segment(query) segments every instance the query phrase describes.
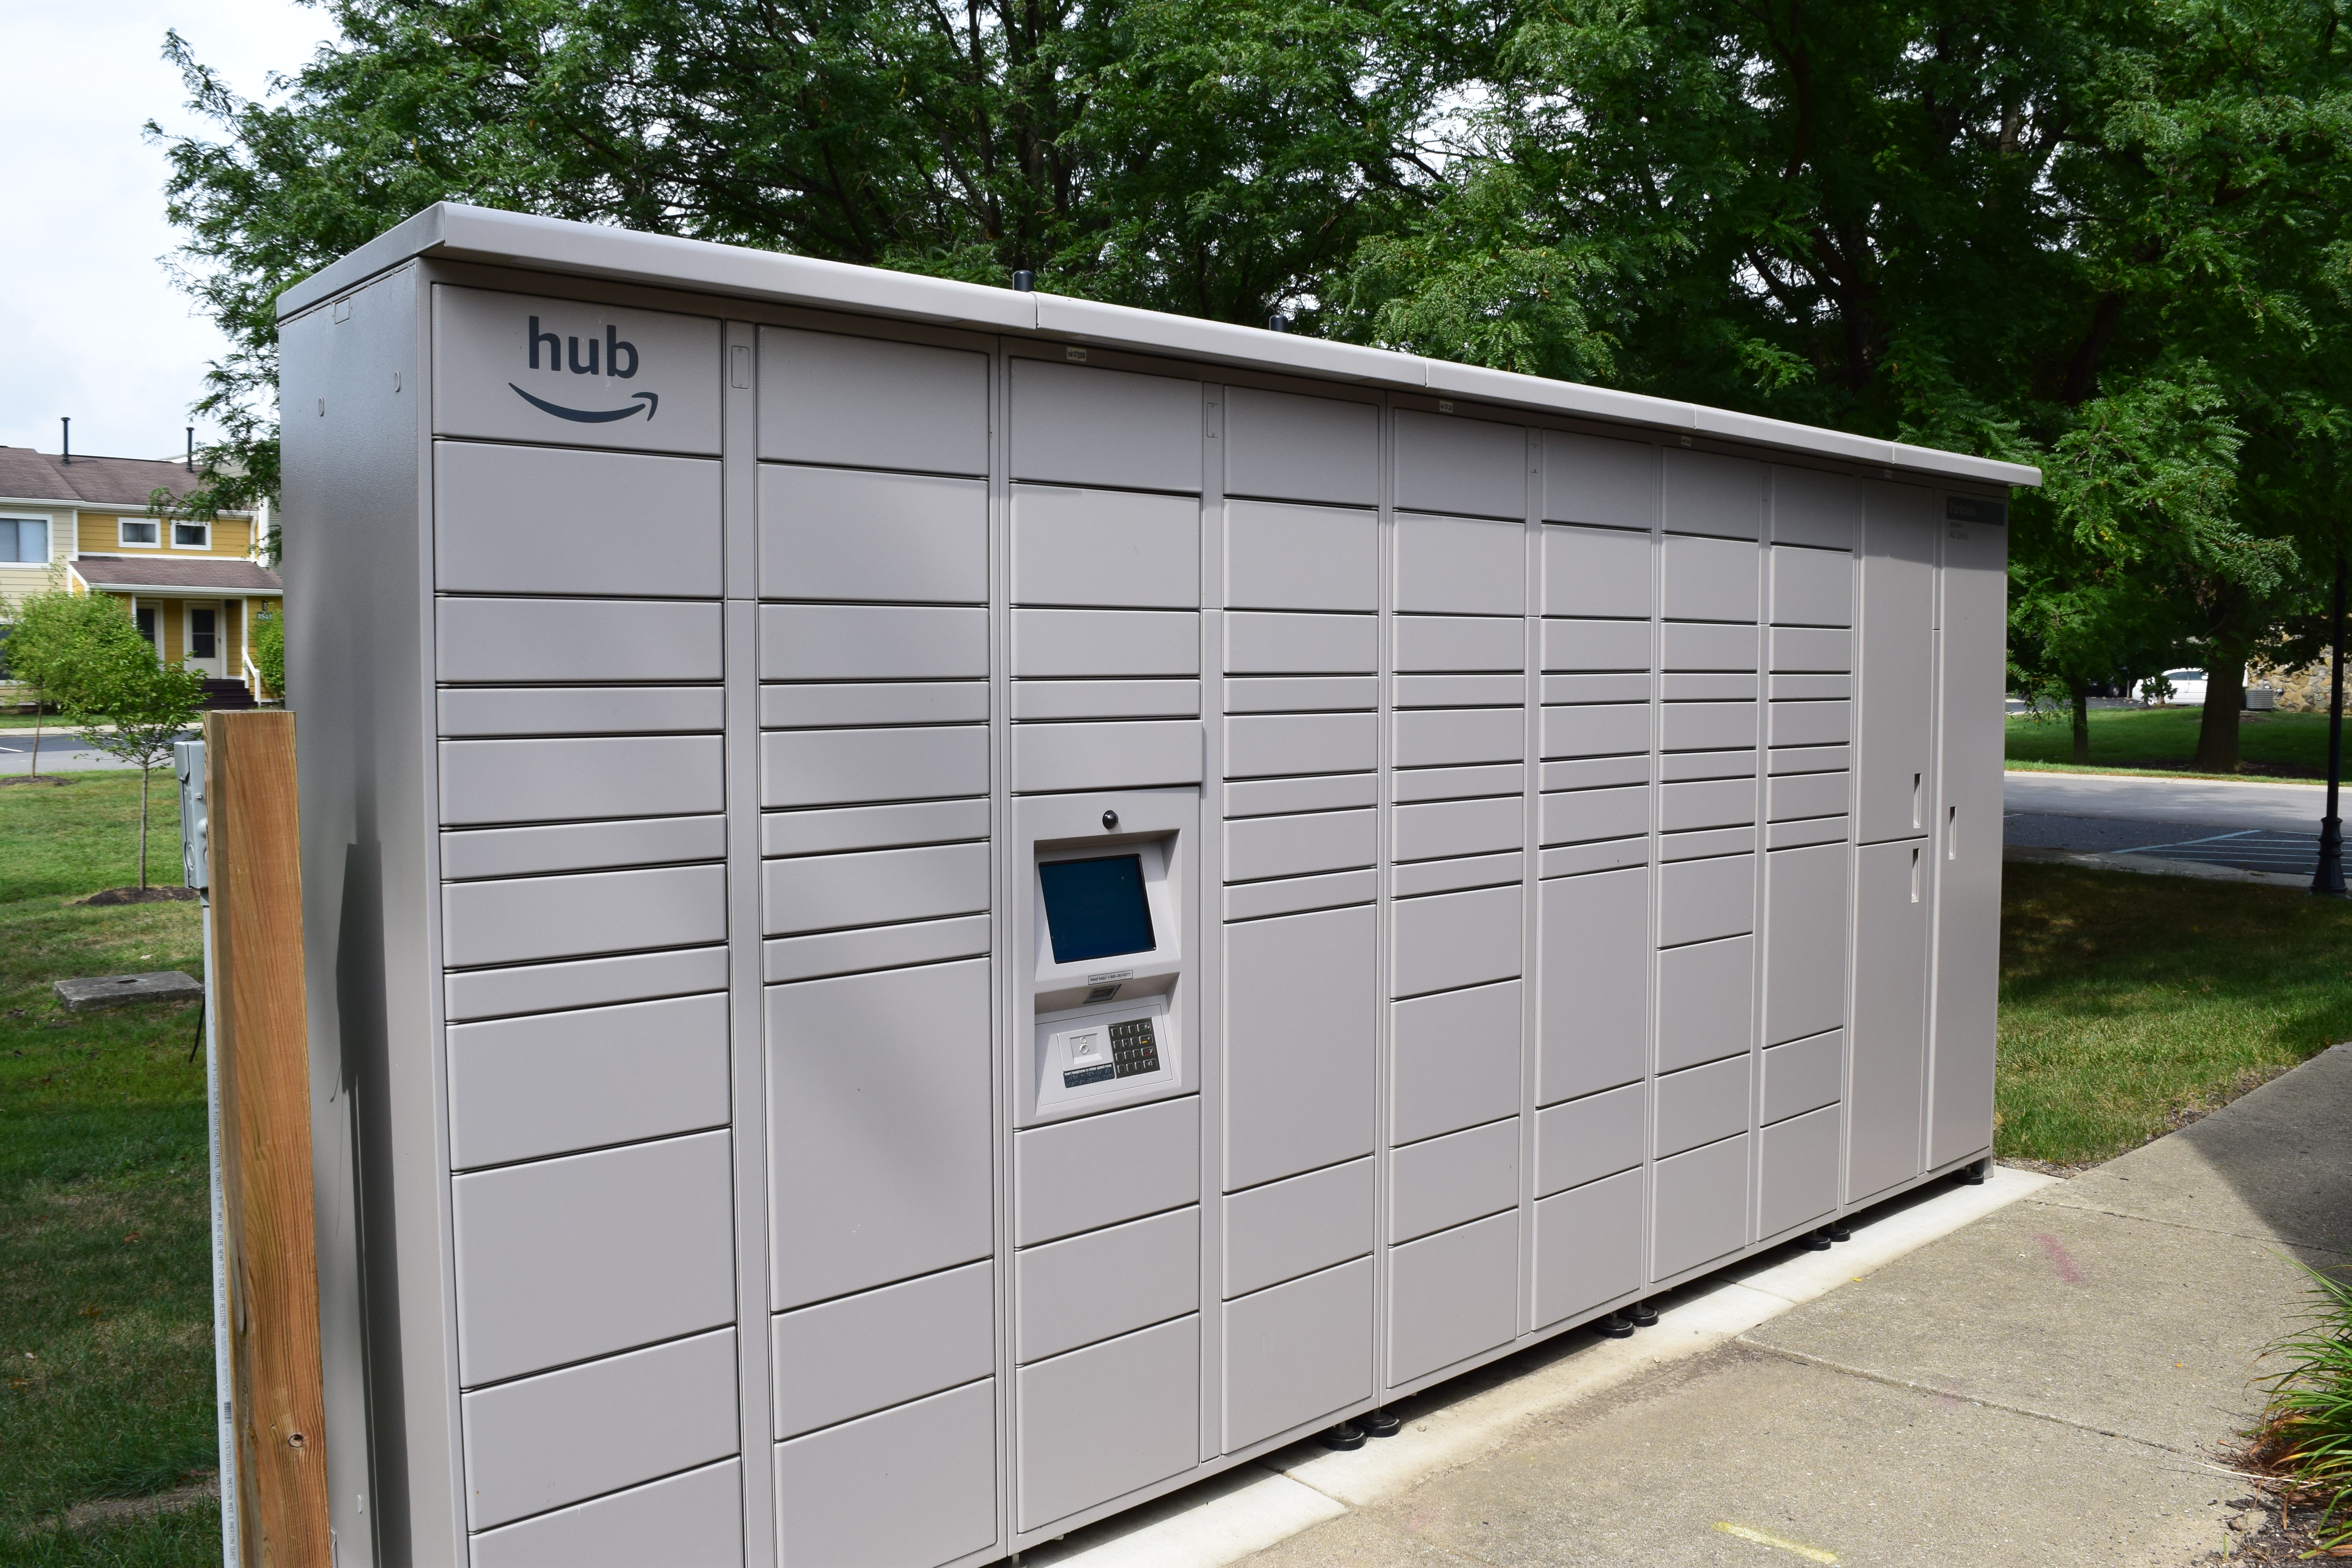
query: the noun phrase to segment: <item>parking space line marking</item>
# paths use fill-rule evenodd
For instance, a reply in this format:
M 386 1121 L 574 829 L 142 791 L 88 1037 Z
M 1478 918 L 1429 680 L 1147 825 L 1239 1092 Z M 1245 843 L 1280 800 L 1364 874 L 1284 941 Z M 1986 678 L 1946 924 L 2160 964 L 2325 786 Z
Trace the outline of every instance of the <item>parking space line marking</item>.
M 1752 1528 L 1726 1521 L 1718 1521 L 1714 1527 L 1716 1531 L 1741 1539 L 1787 1551 L 1812 1562 L 1828 1564 L 1837 1564 L 1841 1560 L 1831 1552 L 1782 1539 Z

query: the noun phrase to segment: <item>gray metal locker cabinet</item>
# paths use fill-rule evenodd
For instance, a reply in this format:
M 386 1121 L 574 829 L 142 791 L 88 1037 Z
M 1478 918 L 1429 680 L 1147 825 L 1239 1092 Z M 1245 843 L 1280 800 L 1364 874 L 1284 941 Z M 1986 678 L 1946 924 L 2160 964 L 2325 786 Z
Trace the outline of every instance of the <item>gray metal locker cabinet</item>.
M 290 684 L 299 696 L 328 1466 L 341 1562 L 979 1568 L 1906 1187 L 1990 1147 L 2004 489 L 2033 470 L 1358 347 L 1071 300 L 445 205 L 402 224 L 281 300 Z

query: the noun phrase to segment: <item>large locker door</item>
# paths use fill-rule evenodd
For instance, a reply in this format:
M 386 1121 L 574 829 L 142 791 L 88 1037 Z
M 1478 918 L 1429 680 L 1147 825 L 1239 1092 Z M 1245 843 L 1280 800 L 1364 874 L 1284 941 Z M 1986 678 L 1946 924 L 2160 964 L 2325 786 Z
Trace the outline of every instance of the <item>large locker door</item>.
M 1851 851 L 1844 844 L 1822 844 L 1767 855 L 1765 1045 L 1769 1047 L 1819 1034 L 1843 1023 L 1847 984 L 1847 898 Z
M 1932 1167 L 1983 1151 L 1990 1144 L 1996 1033 L 2004 731 L 2000 697 L 2005 680 L 2006 532 L 2000 502 L 1952 498 L 1947 502 L 1943 541 L 1937 816 L 1936 957 L 1932 1046 L 1934 1056 L 1928 1163 Z
M 1864 846 L 1857 850 L 1855 984 L 1852 1053 L 1851 1123 L 1846 1201 L 1858 1202 L 1919 1173 L 1920 1128 L 1926 1063 L 1926 990 L 1929 904 L 1933 867 L 1927 841 L 1913 840 Z
M 1859 677 L 1858 839 L 1870 843 L 1928 831 L 1934 694 L 1935 524 L 1929 510 L 1933 493 L 1916 487 L 1874 482 L 1865 489 Z

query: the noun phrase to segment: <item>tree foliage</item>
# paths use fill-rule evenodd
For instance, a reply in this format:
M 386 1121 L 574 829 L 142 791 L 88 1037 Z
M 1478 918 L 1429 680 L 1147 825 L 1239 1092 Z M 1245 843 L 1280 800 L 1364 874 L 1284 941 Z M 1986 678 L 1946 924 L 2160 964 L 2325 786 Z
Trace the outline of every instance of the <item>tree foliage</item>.
M 1274 308 L 1305 308 L 1360 241 L 1433 190 L 1434 112 L 1473 68 L 1483 22 L 1464 0 L 331 0 L 339 37 L 261 100 L 240 100 L 173 34 L 165 49 L 216 135 L 169 138 L 168 214 L 187 234 L 182 280 L 232 340 L 197 409 L 227 431 L 207 452 L 206 483 L 183 507 L 228 507 L 276 493 L 274 300 L 291 284 L 432 202 L 450 200 L 988 282 L 1028 268 L 1055 291 L 1223 320 L 1262 321 Z
M 228 424 L 193 507 L 275 491 L 273 299 L 287 286 L 420 207 L 445 198 L 985 281 L 1031 267 L 1053 290 L 1230 321 L 1290 310 L 1301 330 L 2042 465 L 2050 482 L 2017 505 L 2012 664 L 2032 690 L 2069 691 L 2137 659 L 2208 663 L 2216 676 L 2208 762 L 2234 761 L 2233 683 L 2247 654 L 2304 647 L 2352 492 L 2339 455 L 2352 403 L 2352 58 L 2345 0 L 330 0 L 340 37 L 261 102 L 236 99 L 175 37 L 168 48 L 218 135 L 171 141 L 170 213 L 187 233 L 186 282 L 233 339 L 201 410 Z

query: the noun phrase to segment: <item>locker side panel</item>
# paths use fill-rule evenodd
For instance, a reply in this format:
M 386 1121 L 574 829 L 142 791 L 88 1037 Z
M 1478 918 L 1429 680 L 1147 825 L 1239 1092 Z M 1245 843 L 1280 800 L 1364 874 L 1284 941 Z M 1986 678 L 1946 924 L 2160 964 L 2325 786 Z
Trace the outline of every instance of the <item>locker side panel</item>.
M 298 749 L 305 948 L 301 958 L 310 1027 L 313 1173 L 320 1216 L 320 1332 L 333 1526 L 345 1541 L 376 1537 L 385 1556 L 455 1557 L 466 1531 L 458 1431 L 447 1407 L 457 1345 L 444 1329 L 446 1268 L 394 1268 L 402 1257 L 440 1257 L 439 1195 L 448 1176 L 430 1138 L 437 1077 L 431 1052 L 392 1045 L 429 1039 L 433 1026 L 429 856 L 434 626 L 429 614 L 429 469 L 422 458 L 430 411 L 393 388 L 395 370 L 413 386 L 422 368 L 425 286 L 404 267 L 349 295 L 347 319 L 316 309 L 280 325 L 280 382 L 290 408 L 331 397 L 334 414 L 285 421 L 283 500 L 289 519 L 337 518 L 339 548 L 289 552 L 285 562 L 288 685 L 305 693 Z M 366 1354 L 368 1331 L 403 1341 L 397 1360 Z

